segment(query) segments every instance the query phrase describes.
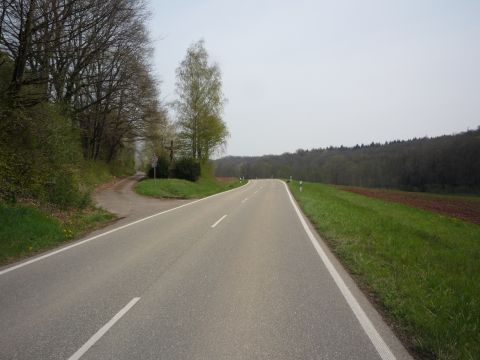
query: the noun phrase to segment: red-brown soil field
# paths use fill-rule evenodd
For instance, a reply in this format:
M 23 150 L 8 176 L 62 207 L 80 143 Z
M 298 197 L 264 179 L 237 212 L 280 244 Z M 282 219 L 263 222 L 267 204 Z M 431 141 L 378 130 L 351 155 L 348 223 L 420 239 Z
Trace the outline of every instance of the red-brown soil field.
M 480 225 L 480 198 L 456 196 L 446 196 L 434 194 L 420 193 L 380 189 L 373 189 L 354 187 L 340 186 L 339 188 L 343 190 L 374 198 L 396 202 L 409 205 L 415 207 L 449 216 Z

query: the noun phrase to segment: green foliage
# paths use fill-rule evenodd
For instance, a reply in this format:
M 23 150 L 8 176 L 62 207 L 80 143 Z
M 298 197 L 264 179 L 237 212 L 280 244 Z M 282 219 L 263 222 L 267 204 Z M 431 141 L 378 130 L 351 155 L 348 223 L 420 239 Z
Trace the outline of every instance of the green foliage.
M 116 175 L 134 174 L 135 170 L 135 139 L 144 138 L 146 126 L 159 121 L 162 109 L 158 100 L 157 85 L 149 71 L 149 40 L 143 21 L 147 15 L 143 4 L 133 0 L 126 0 L 121 7 L 114 1 L 97 3 L 91 2 L 71 12 L 73 3 L 58 3 L 47 1 L 12 2 L 2 8 L 0 29 L 16 29 L 7 36 L 0 36 L 0 199 L 13 202 L 19 199 L 33 199 L 65 207 L 80 207 L 88 204 L 88 185 L 84 186 L 83 173 L 83 159 L 102 160 L 110 164 L 110 171 Z M 79 44 L 88 38 L 88 44 L 82 51 L 71 51 L 72 42 Z M 52 13 L 63 14 L 60 18 L 52 18 Z M 104 50 L 108 41 L 109 51 Z
M 0 136 L 0 198 L 13 202 L 18 197 L 31 197 L 63 206 L 85 206 L 87 195 L 78 192 L 79 185 L 74 174 L 74 165 L 82 160 L 78 137 L 69 120 L 60 115 L 58 106 L 46 104 L 40 104 L 27 109 L 19 108 L 9 110 L 9 118 L 3 124 L 3 130 Z
M 28 205 L 0 203 L 0 247 L 0 264 L 16 260 L 20 257 L 31 255 L 36 252 L 50 248 L 69 239 L 77 237 L 105 222 L 110 220 L 113 216 L 102 210 L 89 208 L 80 211 L 76 210 L 67 214 L 63 214 L 63 221 L 60 221 L 46 211 Z M 64 215 L 68 215 L 66 219 Z
M 135 175 L 135 150 L 133 146 L 124 146 L 118 149 L 116 153 L 115 158 L 108 163 L 110 173 L 116 176 L 120 176 Z
M 81 192 L 85 193 L 89 193 L 95 189 L 99 185 L 111 181 L 114 177 L 112 174 L 110 165 L 102 161 L 82 160 L 74 169 L 74 173 L 76 180 L 79 184 L 79 188 Z
M 350 271 L 372 290 L 381 304 L 409 340 L 416 351 L 430 358 L 447 359 L 474 359 L 480 352 L 480 305 L 479 301 L 480 287 L 478 280 L 480 273 L 480 226 L 404 205 L 379 200 L 339 190 L 333 187 L 316 183 L 304 183 L 302 193 L 296 181 L 288 185 L 304 211 L 324 238 Z
M 200 163 L 196 160 L 192 158 L 184 158 L 179 160 L 175 163 L 175 167 L 174 172 L 176 178 L 181 179 L 192 181 L 196 181 L 200 177 L 201 171 L 201 167 Z
M 240 182 L 236 180 L 224 182 L 225 181 L 219 181 L 212 177 L 205 178 L 201 177 L 197 182 L 193 182 L 185 180 L 177 179 L 144 180 L 138 183 L 135 189 L 139 194 L 147 196 L 167 198 L 200 198 L 224 191 L 240 186 Z
M 202 40 L 188 47 L 186 56 L 176 71 L 177 79 L 176 87 L 179 98 L 175 103 L 179 121 L 180 130 L 179 137 L 183 144 L 183 151 L 184 155 L 203 161 L 209 159 L 213 152 L 225 144 L 228 133 L 227 128 L 221 117 L 225 100 L 222 91 L 221 73 L 217 64 L 210 64 L 208 54 Z
M 148 177 L 150 178 L 154 178 L 154 174 L 156 178 L 168 178 L 169 176 L 169 168 L 170 164 L 168 159 L 164 156 L 163 157 L 162 155 L 158 157 L 158 161 L 157 164 L 155 168 L 155 174 L 154 172 L 154 168 L 150 166 L 149 170 L 148 171 Z
M 77 207 L 82 208 L 88 205 L 90 201 L 89 193 L 81 193 L 78 188 L 78 184 L 71 173 L 53 173 L 49 178 L 49 182 L 46 183 L 40 194 L 42 196 L 39 198 L 45 202 L 54 204 L 64 208 L 69 207 Z

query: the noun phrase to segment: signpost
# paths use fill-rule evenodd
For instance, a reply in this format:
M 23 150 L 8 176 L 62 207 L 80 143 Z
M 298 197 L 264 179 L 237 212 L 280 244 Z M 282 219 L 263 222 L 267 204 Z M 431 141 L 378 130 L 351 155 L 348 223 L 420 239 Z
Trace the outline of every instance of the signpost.
M 151 161 L 151 165 L 154 171 L 154 180 L 156 183 L 156 167 L 158 162 L 158 158 L 156 154 L 153 154 Z

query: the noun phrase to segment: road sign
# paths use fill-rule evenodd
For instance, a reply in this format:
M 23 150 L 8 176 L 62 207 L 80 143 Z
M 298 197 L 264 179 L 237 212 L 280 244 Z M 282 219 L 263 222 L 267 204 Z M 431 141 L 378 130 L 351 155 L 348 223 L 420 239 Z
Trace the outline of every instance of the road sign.
M 158 156 L 157 158 L 156 154 L 153 154 L 151 161 L 151 165 L 154 169 L 157 165 L 158 161 Z
M 156 183 L 156 168 L 158 161 L 158 156 L 155 154 L 153 154 L 151 161 L 151 165 L 153 169 L 154 176 L 154 180 Z

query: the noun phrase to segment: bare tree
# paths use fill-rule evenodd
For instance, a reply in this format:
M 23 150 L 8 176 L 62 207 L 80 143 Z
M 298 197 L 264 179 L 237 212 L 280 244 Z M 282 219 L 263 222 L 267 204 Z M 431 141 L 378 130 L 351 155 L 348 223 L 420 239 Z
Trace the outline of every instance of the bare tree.
M 11 96 L 23 100 L 16 103 L 22 106 L 33 105 L 39 102 L 49 101 L 61 104 L 72 119 L 74 126 L 80 130 L 84 157 L 91 159 L 102 158 L 111 162 L 123 144 L 143 137 L 146 124 L 154 118 L 147 114 L 159 110 L 156 99 L 158 85 L 150 75 L 149 60 L 151 51 L 144 23 L 148 15 L 143 1 L 133 0 L 7 0 L 2 3 L 0 15 L 0 51 L 8 56 L 15 64 L 8 90 Z M 22 88 L 27 85 L 29 90 L 22 92 Z

